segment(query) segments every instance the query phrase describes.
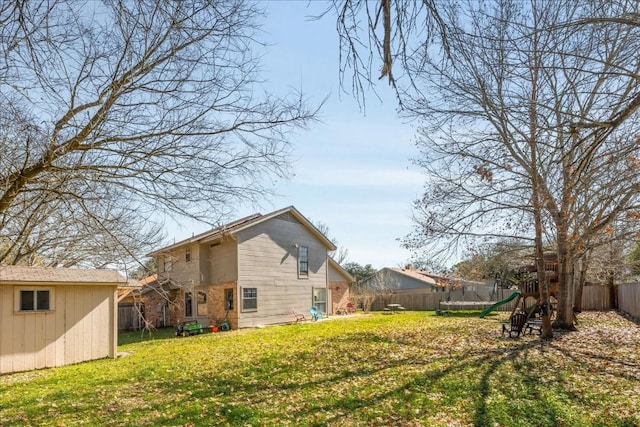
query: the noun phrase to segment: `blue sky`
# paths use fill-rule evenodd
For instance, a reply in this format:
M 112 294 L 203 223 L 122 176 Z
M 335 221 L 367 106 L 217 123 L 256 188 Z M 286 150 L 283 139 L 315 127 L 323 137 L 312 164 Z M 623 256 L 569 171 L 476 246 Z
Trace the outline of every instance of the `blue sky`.
M 335 22 L 329 15 L 320 21 L 308 19 L 322 11 L 325 2 L 289 1 L 269 1 L 265 3 L 268 15 L 263 26 L 264 42 L 269 44 L 263 59 L 264 77 L 270 90 L 280 94 L 291 89 L 301 90 L 315 104 L 327 99 L 320 113 L 321 123 L 314 124 L 307 130 L 297 132 L 292 138 L 294 176 L 288 181 L 278 181 L 274 190 L 279 195 L 262 204 L 259 212 L 264 213 L 292 205 L 313 222 L 321 222 L 329 226 L 330 236 L 349 251 L 348 261 L 372 265 L 377 268 L 399 266 L 409 261 L 410 253 L 402 248 L 397 240 L 411 231 L 411 202 L 420 196 L 424 177 L 410 160 L 419 154 L 413 144 L 414 129 L 397 118 L 395 99 L 385 80 L 375 88 L 382 101 L 372 92 L 367 95 L 366 111 L 361 111 L 356 100 L 340 90 L 338 66 L 339 52 Z M 169 229 L 169 238 L 179 240 L 210 228 L 203 225 Z M 239 206 L 235 219 L 255 212 L 255 208 Z

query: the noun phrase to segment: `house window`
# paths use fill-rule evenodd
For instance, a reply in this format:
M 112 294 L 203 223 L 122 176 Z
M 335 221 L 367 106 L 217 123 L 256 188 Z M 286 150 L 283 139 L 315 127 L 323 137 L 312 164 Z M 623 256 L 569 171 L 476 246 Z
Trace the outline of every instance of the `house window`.
M 243 311 L 250 311 L 257 310 L 257 288 L 242 288 L 242 305 Z
M 207 303 L 207 296 L 205 292 L 199 291 L 197 293 L 197 315 L 200 316 L 207 316 L 208 312 Z
M 169 255 L 165 255 L 164 258 L 164 271 L 167 272 L 171 272 L 172 270 L 172 257 Z
M 308 277 L 308 247 L 300 246 L 298 249 L 298 273 L 299 277 Z
M 51 295 L 53 291 L 46 289 L 41 289 L 35 290 L 31 289 L 27 290 L 21 289 L 19 292 L 19 311 L 27 312 L 44 311 L 49 311 L 53 309 Z
M 190 292 L 185 292 L 184 305 L 184 317 L 187 318 L 193 317 L 193 302 L 192 293 Z
M 187 247 L 185 251 L 185 260 L 186 262 L 190 262 L 191 260 L 191 248 L 189 247 Z
M 225 309 L 228 310 L 233 310 L 233 289 L 225 289 Z

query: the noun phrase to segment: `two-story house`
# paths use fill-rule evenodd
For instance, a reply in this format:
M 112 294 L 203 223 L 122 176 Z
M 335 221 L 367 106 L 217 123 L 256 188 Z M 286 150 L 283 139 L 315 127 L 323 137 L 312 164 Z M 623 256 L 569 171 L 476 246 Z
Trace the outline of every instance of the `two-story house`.
M 312 305 L 322 312 L 332 311 L 330 282 L 333 270 L 342 268 L 335 263 L 331 263 L 327 253 L 336 249 L 334 244 L 297 210 L 291 206 L 265 215 L 255 214 L 151 252 L 158 265 L 158 278 L 152 292 L 143 292 L 146 319 L 152 324 L 174 325 L 185 320 L 199 320 L 204 326 L 220 323 L 226 316 L 233 329 L 291 322 L 291 310 L 307 313 Z M 344 299 L 344 290 L 348 288 L 348 272 L 345 279 L 339 298 Z

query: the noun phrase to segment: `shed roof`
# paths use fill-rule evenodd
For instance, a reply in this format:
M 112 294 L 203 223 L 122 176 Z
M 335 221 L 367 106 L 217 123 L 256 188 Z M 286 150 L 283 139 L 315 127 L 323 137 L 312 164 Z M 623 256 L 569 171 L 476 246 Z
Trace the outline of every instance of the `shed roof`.
M 0 283 L 48 284 L 90 284 L 121 285 L 129 283 L 117 270 L 95 269 L 73 269 L 69 268 L 63 269 L 40 267 L 14 266 L 0 266 Z

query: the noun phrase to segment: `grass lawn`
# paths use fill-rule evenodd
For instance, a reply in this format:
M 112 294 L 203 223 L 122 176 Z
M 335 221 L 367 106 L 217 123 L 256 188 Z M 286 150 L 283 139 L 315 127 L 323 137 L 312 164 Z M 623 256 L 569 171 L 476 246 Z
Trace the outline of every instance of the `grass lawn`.
M 581 313 L 578 333 L 556 333 L 552 342 L 541 342 L 537 335 L 511 339 L 501 337 L 498 317 L 484 319 L 468 316 L 435 316 L 433 312 L 409 312 L 396 315 L 368 315 L 331 318 L 327 321 L 177 338 L 168 330 L 140 339 L 140 333 L 122 335 L 120 350 L 131 355 L 114 360 L 101 360 L 67 367 L 0 376 L 0 425 L 105 426 L 476 426 L 640 426 L 640 327 L 613 313 Z

